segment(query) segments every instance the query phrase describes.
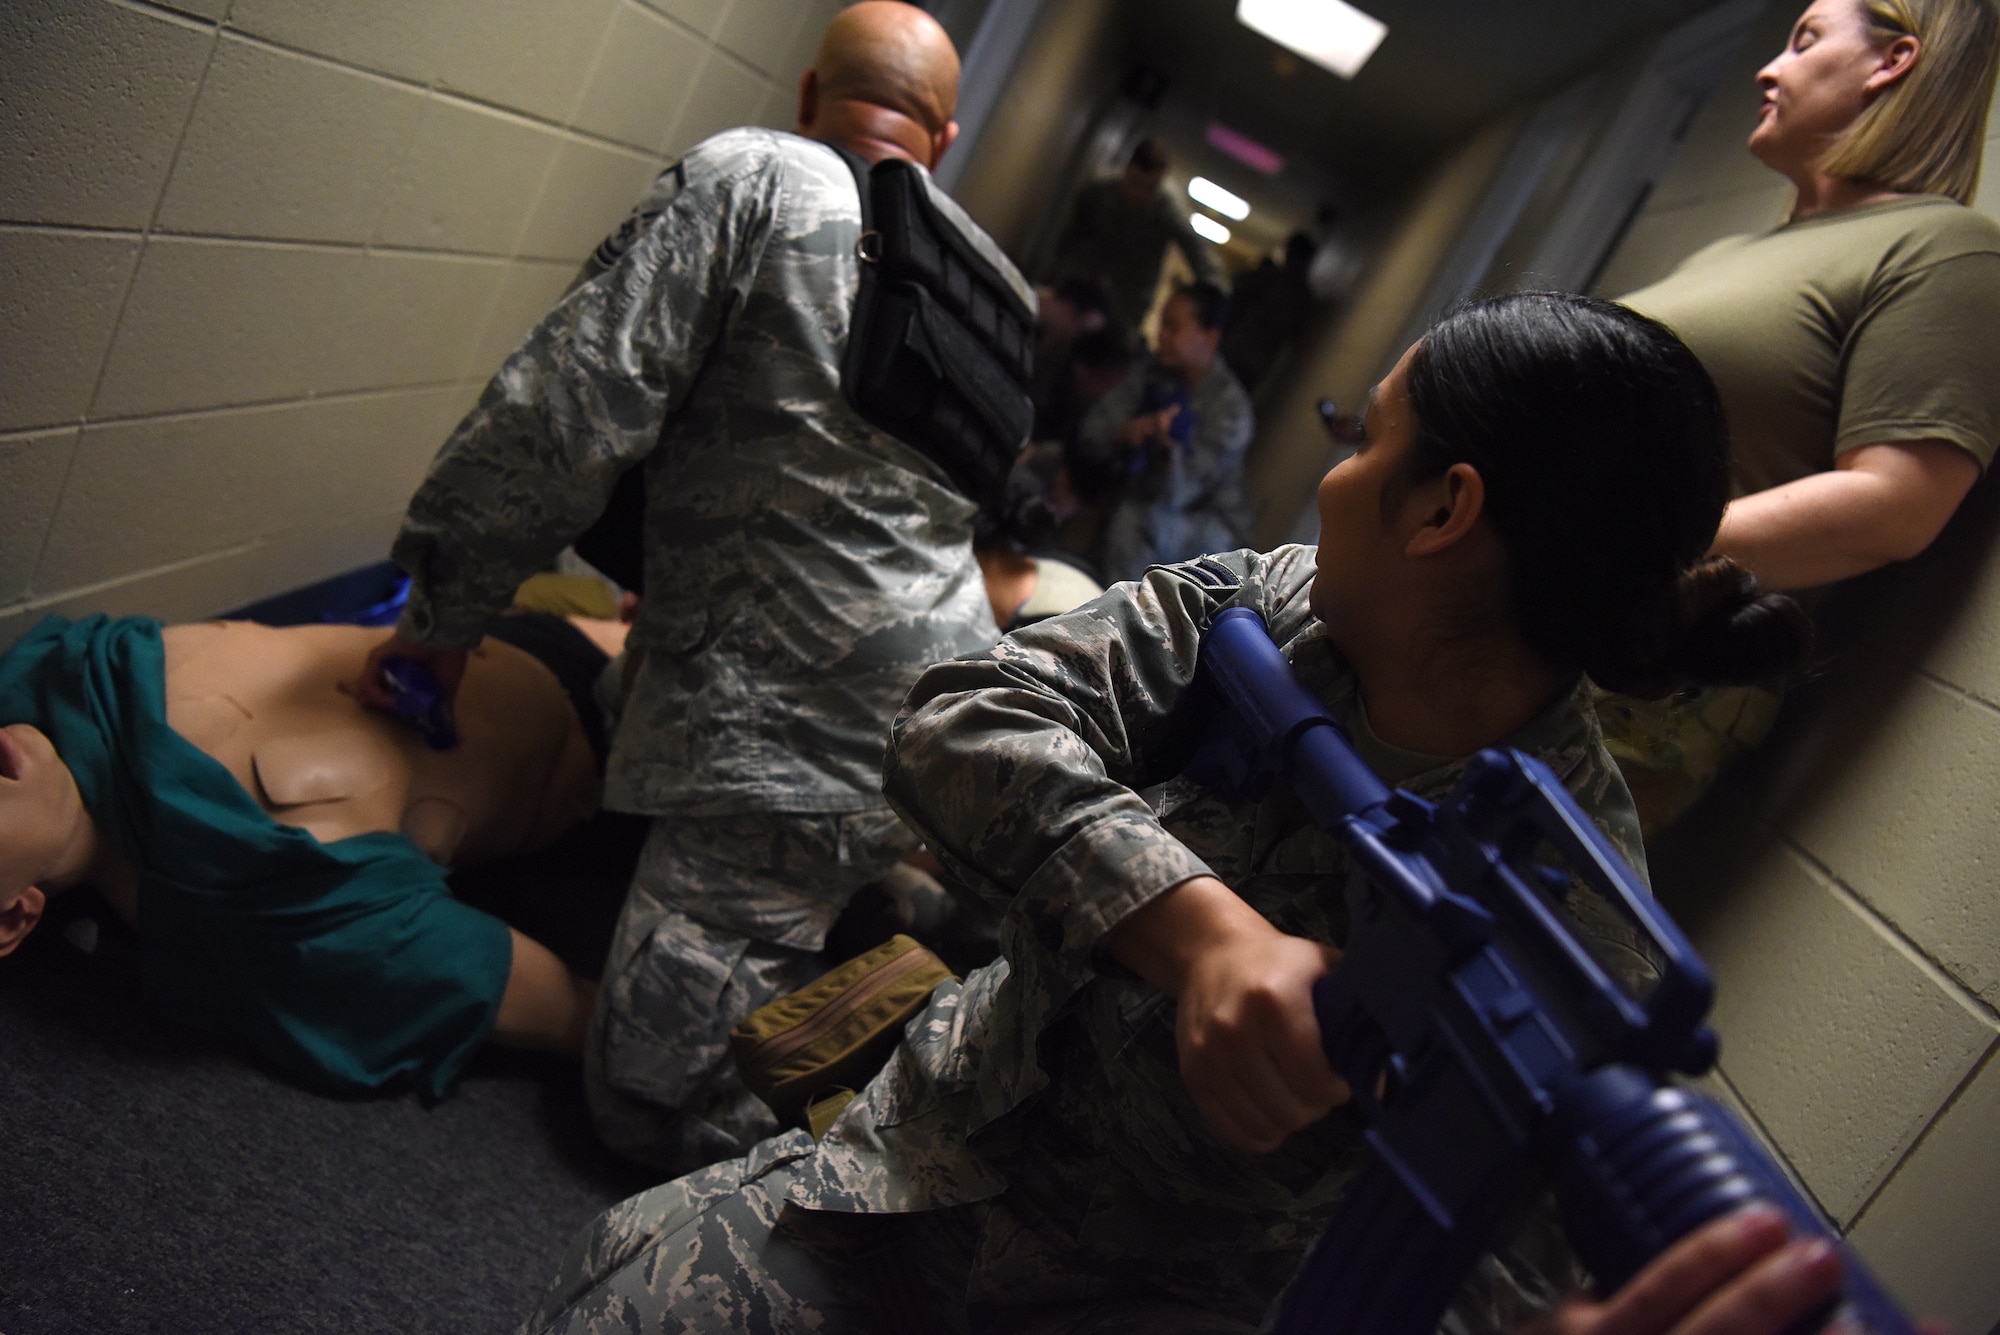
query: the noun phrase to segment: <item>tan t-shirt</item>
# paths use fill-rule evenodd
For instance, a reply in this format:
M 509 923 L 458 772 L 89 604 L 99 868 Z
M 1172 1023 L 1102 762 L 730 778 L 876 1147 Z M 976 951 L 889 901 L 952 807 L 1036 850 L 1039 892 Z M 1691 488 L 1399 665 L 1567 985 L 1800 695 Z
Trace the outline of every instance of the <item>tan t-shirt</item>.
M 1763 234 L 1728 238 L 1697 253 L 1664 280 L 1623 298 L 1624 303 L 1671 326 L 1696 353 L 1719 386 L 1732 433 L 1738 494 L 1760 491 L 1832 467 L 1839 452 L 1874 443 L 1942 439 L 1961 446 L 1988 465 L 2000 440 L 2000 223 L 1950 199 L 1921 195 L 1803 219 Z

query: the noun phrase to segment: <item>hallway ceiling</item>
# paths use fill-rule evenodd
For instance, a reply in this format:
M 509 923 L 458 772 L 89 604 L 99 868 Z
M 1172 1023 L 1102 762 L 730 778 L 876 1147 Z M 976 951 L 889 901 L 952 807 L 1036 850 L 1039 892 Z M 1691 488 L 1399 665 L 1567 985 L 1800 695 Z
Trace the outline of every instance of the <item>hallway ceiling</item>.
M 1712 6 L 1716 0 L 1358 0 L 1359 6 L 1388 24 L 1389 33 L 1374 57 L 1350 84 L 1236 23 L 1235 0 L 1126 0 L 1125 19 L 1129 56 L 1168 75 L 1168 99 L 1236 128 L 1291 158 L 1307 158 L 1359 188 L 1405 179 L 1488 120 L 1534 93 L 1562 85 L 1647 33 L 1659 32 Z

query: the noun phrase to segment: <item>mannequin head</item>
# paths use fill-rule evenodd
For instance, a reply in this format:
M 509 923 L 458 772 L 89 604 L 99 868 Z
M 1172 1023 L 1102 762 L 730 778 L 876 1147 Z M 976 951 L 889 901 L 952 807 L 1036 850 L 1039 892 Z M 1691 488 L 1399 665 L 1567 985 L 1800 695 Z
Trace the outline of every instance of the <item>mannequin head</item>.
M 78 872 L 73 863 L 89 821 L 72 775 L 43 733 L 24 723 L 0 728 L 0 957 L 12 952 L 41 919 L 49 894 L 71 883 Z

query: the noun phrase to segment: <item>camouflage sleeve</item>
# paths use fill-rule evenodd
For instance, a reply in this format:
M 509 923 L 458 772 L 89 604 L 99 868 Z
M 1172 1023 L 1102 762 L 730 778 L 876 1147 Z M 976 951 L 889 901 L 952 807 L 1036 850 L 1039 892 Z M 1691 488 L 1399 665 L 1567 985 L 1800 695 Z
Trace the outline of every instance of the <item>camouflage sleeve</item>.
M 1240 551 L 1183 566 L 1157 568 L 1067 615 L 1025 628 L 985 652 L 931 667 L 919 680 L 894 725 L 884 780 L 885 794 L 928 844 L 972 885 L 1011 902 L 1010 919 L 1031 929 L 1039 946 L 1080 967 L 1106 932 L 1148 900 L 1209 867 L 1165 829 L 1138 791 L 1177 774 L 1189 754 L 1174 711 L 1194 674 L 1202 631 L 1226 605 L 1250 605 L 1276 623 L 1296 615 L 1297 585 L 1310 577 L 1310 549 L 1293 548 L 1272 556 Z
M 1119 429 L 1136 414 L 1144 393 L 1146 365 L 1143 357 L 1086 413 L 1077 430 L 1076 450 L 1080 460 L 1086 463 L 1092 473 L 1101 476 L 1118 469 L 1119 448 L 1115 440 Z
M 1176 452 L 1167 473 L 1167 497 L 1175 507 L 1187 510 L 1204 502 L 1241 471 L 1254 426 L 1253 412 L 1247 395 L 1234 385 L 1198 414 L 1188 449 Z
M 1093 214 L 1096 197 L 1095 184 L 1086 184 L 1077 194 L 1054 248 L 1054 258 L 1049 267 L 1048 278 L 1059 279 L 1090 271 L 1089 240 L 1094 230 Z
M 569 293 L 507 361 L 442 449 L 410 505 L 391 555 L 412 575 L 410 600 L 398 629 L 414 639 L 451 648 L 476 645 L 490 617 L 507 605 L 520 581 L 544 565 L 598 516 L 620 474 L 652 451 L 755 269 L 782 187 L 782 158 L 741 135 L 700 145 L 683 162 L 671 192 L 655 187 L 660 206 L 610 267 Z

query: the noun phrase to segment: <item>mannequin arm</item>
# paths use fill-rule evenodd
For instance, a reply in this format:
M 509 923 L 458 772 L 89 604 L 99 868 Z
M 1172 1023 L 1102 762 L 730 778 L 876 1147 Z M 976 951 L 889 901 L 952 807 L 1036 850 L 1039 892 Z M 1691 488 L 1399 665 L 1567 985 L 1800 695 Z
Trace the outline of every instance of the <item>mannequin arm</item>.
M 550 950 L 515 930 L 510 929 L 513 947 L 512 964 L 491 1041 L 502 1045 L 548 1051 L 571 1057 L 580 1057 L 597 990 L 596 984 L 576 977 Z

